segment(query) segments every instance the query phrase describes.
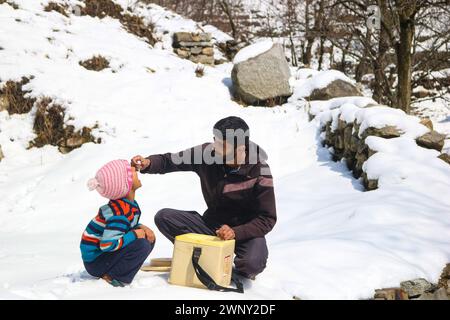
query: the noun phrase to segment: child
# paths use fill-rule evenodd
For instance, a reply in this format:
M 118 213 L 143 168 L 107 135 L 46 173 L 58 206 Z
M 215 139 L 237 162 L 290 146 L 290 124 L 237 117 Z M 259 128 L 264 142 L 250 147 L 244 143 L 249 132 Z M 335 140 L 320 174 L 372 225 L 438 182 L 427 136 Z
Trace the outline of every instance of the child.
M 141 183 L 134 168 L 125 160 L 115 160 L 106 164 L 99 170 L 94 178 L 88 181 L 89 190 L 97 190 L 101 196 L 110 199 L 109 203 L 99 208 L 98 214 L 87 226 L 82 236 L 80 247 L 85 268 L 90 275 L 103 279 L 113 286 L 123 286 L 131 283 L 134 277 L 154 247 L 155 239 L 153 231 L 147 227 L 139 223 L 141 212 L 137 203 L 134 199 L 136 190 L 141 187 Z

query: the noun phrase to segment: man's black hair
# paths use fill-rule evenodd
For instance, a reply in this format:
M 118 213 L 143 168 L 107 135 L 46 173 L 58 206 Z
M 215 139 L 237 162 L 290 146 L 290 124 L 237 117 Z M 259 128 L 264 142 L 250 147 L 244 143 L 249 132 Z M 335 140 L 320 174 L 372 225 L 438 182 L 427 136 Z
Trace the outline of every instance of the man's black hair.
M 214 125 L 213 129 L 217 130 L 222 134 L 218 138 L 225 140 L 226 138 L 226 131 L 231 129 L 232 130 L 242 130 L 245 135 L 245 144 L 248 148 L 249 142 L 249 133 L 250 135 L 249 127 L 245 121 L 242 118 L 234 116 L 230 116 L 220 120 Z M 235 135 L 234 140 L 234 148 L 238 147 L 239 140 Z

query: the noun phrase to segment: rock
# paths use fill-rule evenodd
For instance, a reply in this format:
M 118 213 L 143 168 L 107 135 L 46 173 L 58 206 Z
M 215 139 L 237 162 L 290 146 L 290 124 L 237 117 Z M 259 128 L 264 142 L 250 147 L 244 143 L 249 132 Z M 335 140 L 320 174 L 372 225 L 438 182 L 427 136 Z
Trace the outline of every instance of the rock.
M 201 53 L 205 55 L 212 56 L 214 55 L 214 51 L 212 47 L 205 47 L 207 48 L 203 48 L 201 52 Z
M 416 142 L 419 146 L 430 149 L 434 149 L 438 151 L 441 151 L 444 145 L 445 141 L 446 135 L 439 133 L 433 130 L 421 136 L 416 139 Z
M 192 37 L 193 41 L 198 42 L 210 42 L 212 39 L 212 37 L 210 33 L 199 33 L 197 34 L 192 34 Z
M 244 42 L 239 43 L 235 40 L 234 39 L 232 40 L 228 40 L 225 42 L 218 43 L 217 45 L 220 51 L 231 61 L 232 61 L 234 57 L 241 48 L 245 46 Z
M 193 42 L 192 33 L 188 32 L 177 32 L 173 34 L 173 42 L 174 44 L 178 44 L 181 42 Z
M 173 36 L 173 43 L 175 44 L 179 44 L 183 42 L 185 43 L 194 42 L 210 42 L 212 38 L 212 37 L 210 33 L 201 33 L 181 32 L 175 32 Z
M 196 46 L 205 47 L 209 47 L 211 46 L 211 42 L 182 42 L 178 43 L 178 46 L 183 47 L 198 47 Z M 174 46 L 175 48 L 175 45 Z
M 433 130 L 433 123 L 431 119 L 429 118 L 422 118 L 420 121 L 421 125 L 422 124 L 431 130 Z
M 418 297 L 413 299 L 414 300 L 434 300 L 434 295 L 431 293 L 424 293 Z
M 412 298 L 417 297 L 422 295 L 426 292 L 428 292 L 432 291 L 435 287 L 433 284 L 422 278 L 418 278 L 420 279 L 416 279 L 408 281 L 401 282 L 401 288 L 408 294 L 409 298 Z
M 0 146 L 0 162 L 4 157 L 4 155 L 2 151 L 1 144 Z
M 441 288 L 434 292 L 433 296 L 434 300 L 449 300 L 448 293 L 447 295 L 447 290 L 445 288 Z
M 349 96 L 362 96 L 362 93 L 358 90 L 356 86 L 348 82 L 339 79 L 333 81 L 324 88 L 314 89 L 310 96 L 305 99 L 310 100 L 328 100 L 333 98 Z
M 369 191 L 374 190 L 378 188 L 378 180 L 376 179 L 368 179 L 366 172 L 364 172 L 363 175 L 363 183 L 366 190 Z
M 212 65 L 214 64 L 214 58 L 210 56 L 202 55 L 194 55 L 189 58 L 192 62 L 197 63 Z
M 265 104 L 269 99 L 273 99 L 281 97 L 289 97 L 292 93 L 289 83 L 290 73 L 289 66 L 286 60 L 282 46 L 279 44 L 275 44 L 269 50 L 245 61 L 235 64 L 232 70 L 232 79 L 236 95 L 241 100 L 248 104 Z
M 177 48 L 176 50 L 176 54 L 182 58 L 188 58 L 190 56 L 190 52 L 188 50 L 180 48 Z
M 379 289 L 375 290 L 374 300 L 408 300 L 408 296 L 406 292 L 400 288 L 386 288 L 382 289 Z
M 441 274 L 440 279 L 438 283 L 438 286 L 447 288 L 448 290 L 450 287 L 450 263 L 448 263 L 444 268 Z
M 449 164 L 450 164 L 450 155 L 446 153 L 443 153 L 439 155 L 438 158 L 444 161 Z
M 399 129 L 398 129 L 394 126 L 387 126 L 380 128 L 370 127 L 368 128 L 362 133 L 361 138 L 363 140 L 368 136 L 375 136 L 384 138 L 388 139 L 398 137 L 400 137 L 401 133 Z
M 8 110 L 9 106 L 9 101 L 6 95 L 0 95 L 0 112 L 6 110 Z
M 202 53 L 202 48 L 200 47 L 192 47 L 190 50 L 191 53 L 196 55 Z
M 215 65 L 219 65 L 225 63 L 226 63 L 229 61 L 225 59 L 215 59 L 214 62 Z

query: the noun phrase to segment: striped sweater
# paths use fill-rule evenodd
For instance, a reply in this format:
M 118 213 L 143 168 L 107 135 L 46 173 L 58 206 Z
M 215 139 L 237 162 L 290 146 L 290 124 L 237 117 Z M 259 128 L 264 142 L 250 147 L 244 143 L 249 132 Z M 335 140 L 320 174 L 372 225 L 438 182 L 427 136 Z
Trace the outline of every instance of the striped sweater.
M 116 251 L 126 246 L 138 238 L 134 231 L 139 225 L 139 221 L 141 213 L 138 205 L 136 201 L 132 202 L 125 198 L 115 200 L 110 200 L 109 203 L 101 207 L 96 217 L 91 220 L 83 233 L 80 245 L 83 262 L 92 262 L 103 253 Z

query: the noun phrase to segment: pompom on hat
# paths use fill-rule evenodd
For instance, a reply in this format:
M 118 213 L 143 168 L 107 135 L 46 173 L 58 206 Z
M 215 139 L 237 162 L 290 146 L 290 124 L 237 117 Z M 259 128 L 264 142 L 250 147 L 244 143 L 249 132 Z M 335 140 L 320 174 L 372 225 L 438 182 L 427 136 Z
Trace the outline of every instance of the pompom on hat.
M 128 161 L 124 160 L 113 160 L 106 164 L 97 171 L 95 178 L 89 179 L 87 186 L 90 191 L 97 190 L 101 196 L 113 200 L 119 199 L 127 196 L 131 190 L 132 186 L 132 168 Z

